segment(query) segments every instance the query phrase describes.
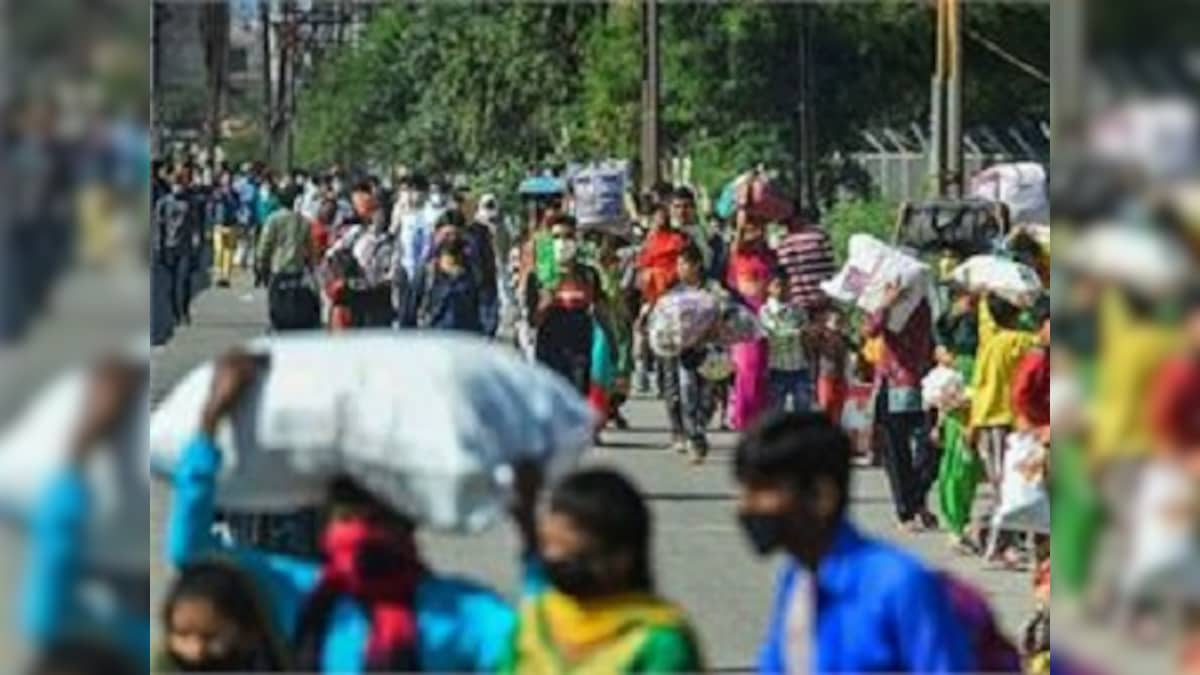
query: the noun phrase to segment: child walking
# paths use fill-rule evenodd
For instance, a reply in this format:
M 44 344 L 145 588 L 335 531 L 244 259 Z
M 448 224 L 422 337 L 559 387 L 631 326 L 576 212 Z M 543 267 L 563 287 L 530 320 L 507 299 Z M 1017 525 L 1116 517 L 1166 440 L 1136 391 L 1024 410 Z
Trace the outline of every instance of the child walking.
M 767 287 L 768 297 L 759 313 L 759 318 L 768 339 L 768 358 L 771 405 L 774 410 L 783 412 L 790 397 L 793 412 L 802 412 L 811 410 L 812 394 L 812 380 L 803 338 L 805 318 L 804 311 L 786 300 L 786 280 L 783 274 L 777 273 L 771 277 Z

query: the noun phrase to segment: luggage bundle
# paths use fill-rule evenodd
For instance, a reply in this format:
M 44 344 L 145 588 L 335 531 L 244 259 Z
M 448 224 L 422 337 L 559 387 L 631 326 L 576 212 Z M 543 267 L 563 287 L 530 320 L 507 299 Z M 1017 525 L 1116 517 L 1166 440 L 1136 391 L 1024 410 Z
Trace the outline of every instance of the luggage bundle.
M 956 268 L 951 275 L 952 280 L 973 292 L 983 292 L 992 293 L 1019 307 L 1030 307 L 1043 292 L 1042 283 L 1036 271 L 1028 266 L 999 256 L 991 255 L 978 255 L 972 257 Z
M 714 209 L 717 216 L 723 219 L 732 218 L 740 207 L 749 211 L 751 215 L 765 222 L 781 223 L 790 220 L 794 214 L 793 204 L 762 171 L 754 170 L 741 175 L 726 185 L 719 198 Z
M 898 331 L 902 329 L 923 298 L 934 298 L 933 286 L 934 276 L 930 266 L 903 251 L 888 245 L 869 235 L 856 233 L 850 238 L 848 259 L 842 270 L 831 279 L 821 284 L 821 289 L 833 300 L 848 304 L 854 303 L 865 312 L 872 313 L 882 308 L 883 295 L 888 284 L 897 283 L 905 291 L 889 313 L 888 321 L 890 329 Z
M 938 200 L 917 204 L 906 204 L 901 211 L 896 240 L 898 244 L 926 252 L 953 251 L 965 256 L 990 252 L 1009 230 L 1009 221 L 1006 207 L 993 201 L 978 199 L 963 200 Z
M 526 460 L 543 465 L 551 476 L 572 467 L 592 439 L 593 415 L 587 403 L 563 378 L 507 349 L 477 338 L 431 333 L 404 335 L 365 331 L 332 339 L 324 334 L 303 334 L 248 343 L 247 350 L 269 356 L 268 365 L 232 415 L 218 426 L 216 441 L 227 457 L 216 495 L 218 505 L 228 510 L 260 512 L 284 511 L 322 504 L 329 478 L 347 474 L 388 504 L 420 523 L 442 530 L 476 531 L 490 524 L 506 508 L 505 468 Z M 151 417 L 149 434 L 152 470 L 159 475 L 171 475 L 185 443 L 194 432 L 213 376 L 212 364 L 202 365 L 185 377 Z
M 656 355 L 666 358 L 676 357 L 685 350 L 696 346 L 711 332 L 721 315 L 721 303 L 712 295 L 701 290 L 685 289 L 664 295 L 656 304 L 648 319 L 648 338 L 650 347 Z

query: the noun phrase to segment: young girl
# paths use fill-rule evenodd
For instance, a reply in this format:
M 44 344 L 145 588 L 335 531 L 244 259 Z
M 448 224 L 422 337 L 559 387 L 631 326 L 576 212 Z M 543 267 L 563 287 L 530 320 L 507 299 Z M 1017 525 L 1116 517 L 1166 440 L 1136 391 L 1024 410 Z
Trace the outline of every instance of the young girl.
M 727 283 L 753 312 L 757 312 L 765 302 L 767 281 L 776 265 L 775 256 L 766 244 L 764 226 L 744 208 L 737 212 L 737 230 L 727 273 Z M 731 353 L 735 368 L 733 390 L 731 398 L 731 425 L 738 430 L 749 429 L 766 410 L 769 404 L 768 365 L 768 347 L 765 338 L 738 343 L 732 347 Z
M 199 671 L 216 672 L 280 672 L 288 669 L 285 654 L 257 597 L 257 591 L 246 576 L 231 564 L 215 560 L 206 560 L 184 566 L 168 594 L 162 613 L 164 644 L 152 667 L 155 673 Z

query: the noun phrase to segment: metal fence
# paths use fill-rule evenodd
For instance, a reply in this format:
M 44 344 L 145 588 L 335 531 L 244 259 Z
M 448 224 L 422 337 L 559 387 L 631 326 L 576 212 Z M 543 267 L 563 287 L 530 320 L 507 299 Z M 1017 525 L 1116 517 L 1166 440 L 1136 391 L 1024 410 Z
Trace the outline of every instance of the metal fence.
M 919 200 L 930 195 L 928 143 L 915 124 L 909 132 L 901 133 L 893 129 L 861 133 L 868 149 L 848 153 L 847 157 L 869 175 L 874 189 L 880 197 L 894 202 Z M 1001 133 L 989 128 L 974 130 L 964 137 L 963 166 L 966 178 L 990 166 L 1000 163 L 1020 161 L 1046 162 L 1049 157 L 1049 127 L 1045 124 L 1036 126 L 1036 133 L 1013 126 Z

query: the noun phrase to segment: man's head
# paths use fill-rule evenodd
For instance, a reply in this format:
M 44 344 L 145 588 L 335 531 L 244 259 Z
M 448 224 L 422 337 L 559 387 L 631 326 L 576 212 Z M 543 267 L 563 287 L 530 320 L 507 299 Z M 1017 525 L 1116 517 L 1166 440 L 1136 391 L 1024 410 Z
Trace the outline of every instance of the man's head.
M 477 219 L 488 224 L 498 224 L 500 220 L 500 209 L 498 199 L 494 194 L 489 193 L 483 195 L 479 202 L 477 214 Z
M 777 271 L 770 276 L 767 287 L 768 296 L 773 299 L 782 302 L 786 301 L 787 283 L 786 274 L 781 271 Z
M 353 208 L 357 216 L 366 223 L 371 222 L 373 216 L 378 207 L 378 203 L 373 186 L 369 181 L 360 181 L 352 188 L 351 195 L 351 200 Z
M 826 550 L 833 533 L 843 517 L 849 500 L 851 444 L 847 434 L 821 413 L 792 413 L 769 418 L 745 435 L 736 448 L 734 462 L 735 479 L 739 485 L 738 516 L 754 549 L 763 556 L 782 548 L 809 567 L 815 567 Z
M 681 228 L 691 226 L 696 224 L 695 198 L 693 193 L 688 187 L 680 186 L 673 191 L 670 204 L 671 217 L 676 227 Z
M 577 229 L 574 220 L 565 216 L 561 216 L 550 224 L 549 232 L 553 241 L 555 261 L 560 265 L 570 265 L 575 262 L 578 249 Z

